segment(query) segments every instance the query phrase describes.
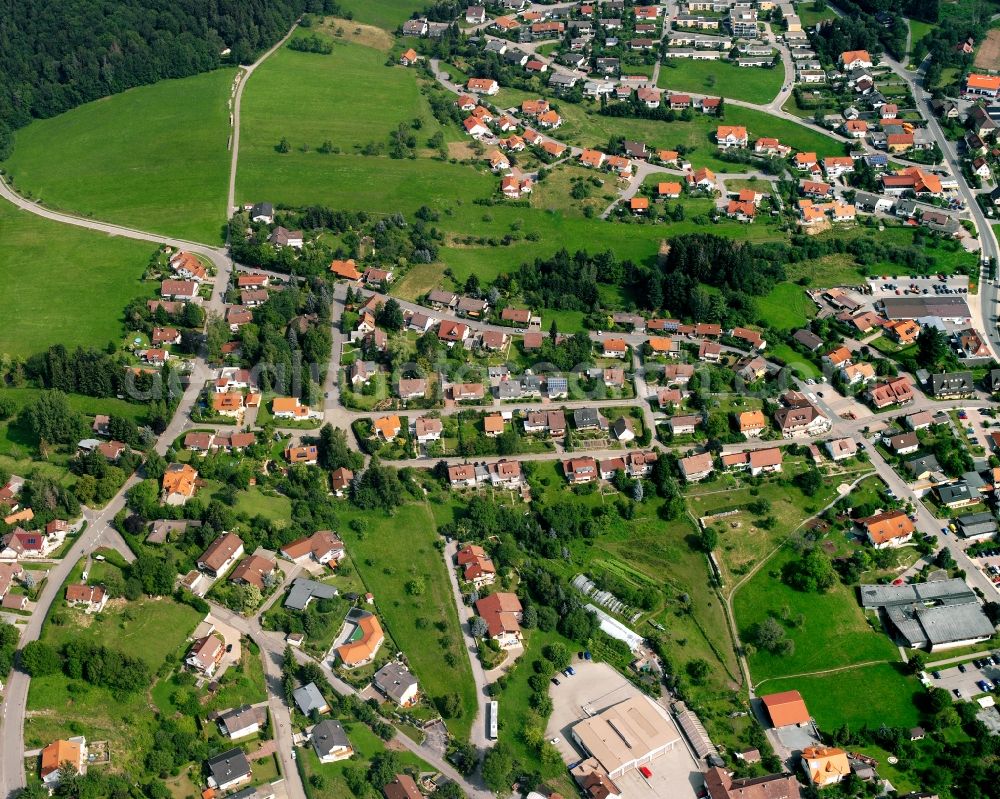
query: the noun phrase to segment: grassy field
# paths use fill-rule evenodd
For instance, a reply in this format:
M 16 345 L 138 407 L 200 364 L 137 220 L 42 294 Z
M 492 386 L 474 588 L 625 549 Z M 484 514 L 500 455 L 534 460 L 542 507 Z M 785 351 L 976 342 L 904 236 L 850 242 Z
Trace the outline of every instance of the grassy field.
M 379 213 L 412 212 L 423 204 L 439 207 L 454 200 L 457 185 L 469 200 L 493 193 L 493 180 L 468 167 L 432 159 L 424 144 L 441 128 L 418 89 L 414 73 L 401 67 L 386 67 L 384 52 L 357 44 L 338 42 L 331 56 L 297 52 L 284 47 L 255 72 L 244 93 L 240 166 L 237 187 L 241 202 L 265 198 L 274 202 L 304 205 L 316 203 Z M 415 133 L 421 157 L 414 159 L 390 159 L 387 154 L 389 135 L 401 124 L 408 125 L 418 117 L 423 124 Z M 282 154 L 274 149 L 282 138 L 288 138 L 292 151 Z M 360 153 L 366 146 L 382 147 L 382 154 L 365 156 Z M 317 151 L 329 139 L 336 151 L 325 154 Z
M 377 611 L 387 631 L 406 654 L 426 696 L 433 699 L 449 693 L 458 693 L 462 700 L 463 715 L 446 721 L 452 733 L 467 739 L 477 708 L 471 668 L 462 642 L 457 613 L 443 557 L 436 545 L 440 540 L 434 518 L 428 505 L 414 503 L 401 506 L 391 518 L 367 513 L 345 506 L 341 517 L 345 525 L 341 532 L 367 590 L 374 594 Z M 418 576 L 423 578 L 423 591 L 418 596 L 407 592 L 405 585 Z M 354 519 L 362 519 L 366 529 L 361 536 L 346 527 Z M 452 652 L 453 658 L 445 658 L 444 651 Z M 437 623 L 443 625 L 443 630 L 434 629 Z
M 706 61 L 680 58 L 665 60 L 659 75 L 658 86 L 665 89 L 715 95 L 764 105 L 773 100 L 780 90 L 784 80 L 784 65 L 780 62 L 774 68 L 742 68 L 724 61 Z
M 226 215 L 226 192 L 230 158 L 227 146 L 230 130 L 227 103 L 235 71 L 224 69 L 183 79 L 163 81 L 92 102 L 50 119 L 39 120 L 18 132 L 13 155 L 3 165 L 19 189 L 43 200 L 49 206 L 146 230 L 209 243 L 221 243 Z
M 418 0 L 378 0 L 374 3 L 370 0 L 340 0 L 339 5 L 343 12 L 351 14 L 354 20 L 391 30 L 395 29 L 412 16 L 413 12 L 426 8 L 426 4 Z
M 749 657 L 751 672 L 755 681 L 807 673 L 874 661 L 898 661 L 898 652 L 882 630 L 869 624 L 854 595 L 854 590 L 838 582 L 825 594 L 798 592 L 785 584 L 780 577 L 782 567 L 794 557 L 790 549 L 784 549 L 767 562 L 736 594 L 733 601 L 737 623 L 742 631 L 772 615 L 780 617 L 785 611 L 792 618 L 801 616 L 803 623 L 786 631 L 795 646 L 794 654 L 783 657 L 760 651 L 754 653 Z
M 4 286 L 4 310 L 0 317 L 0 354 L 28 356 L 59 342 L 73 348 L 78 345 L 104 347 L 108 342 L 120 340 L 123 334 L 122 313 L 126 304 L 135 296 L 151 296 L 155 287 L 138 282 L 154 248 L 151 244 L 110 237 L 100 233 L 47 221 L 0 201 L 0 281 Z
M 910 57 L 920 56 L 926 52 L 919 44 L 924 37 L 936 26 L 932 24 L 912 19 L 908 19 L 908 23 L 910 28 L 911 38 Z
M 796 8 L 796 12 L 799 16 L 803 29 L 811 28 L 822 21 L 836 18 L 835 12 L 827 6 L 821 11 L 816 11 L 810 6 L 803 3 Z
M 824 506 L 835 496 L 835 485 L 827 485 L 814 497 L 806 497 L 797 487 L 770 480 L 752 487 L 747 486 L 744 477 L 724 476 L 717 481 L 696 486 L 687 491 L 688 506 L 692 515 L 698 517 L 739 509 L 739 513 L 712 523 L 720 533 L 717 553 L 721 558 L 726 593 L 749 570 L 768 555 L 807 518 Z M 787 457 L 783 466 L 783 476 L 792 477 L 809 467 L 803 457 Z M 766 513 L 753 515 L 746 506 L 756 501 L 765 501 L 770 504 Z M 769 530 L 757 522 L 766 515 L 775 518 L 775 525 Z
M 52 739 L 84 734 L 90 740 L 108 740 L 118 768 L 138 774 L 144 752 L 151 746 L 154 726 L 145 695 L 141 693 L 117 698 L 106 690 L 58 674 L 32 679 L 28 699 L 29 716 L 25 721 L 25 743 L 30 748 L 47 745 Z M 102 644 L 134 654 L 146 661 L 154 672 L 163 664 L 167 656 L 179 654 L 186 636 L 193 630 L 200 616 L 194 609 L 165 598 L 157 600 L 144 599 L 121 607 L 109 606 L 99 618 L 74 610 L 59 610 L 66 623 L 58 626 L 48 619 L 41 639 L 56 646 L 72 639 Z
M 907 677 L 893 664 L 886 663 L 860 667 L 825 675 L 774 680 L 769 680 L 759 687 L 759 694 L 771 694 L 794 689 L 800 691 L 810 712 L 823 731 L 830 732 L 844 724 L 854 729 L 866 724 L 875 728 L 885 725 L 906 728 L 914 727 L 919 720 L 919 714 L 914 702 L 914 696 L 922 691 L 915 677 Z M 856 701 L 859 696 L 879 697 L 877 702 Z
M 770 293 L 755 300 L 758 318 L 766 321 L 772 326 L 783 331 L 800 327 L 817 314 L 816 304 L 811 301 L 802 286 L 787 282 L 775 286 Z

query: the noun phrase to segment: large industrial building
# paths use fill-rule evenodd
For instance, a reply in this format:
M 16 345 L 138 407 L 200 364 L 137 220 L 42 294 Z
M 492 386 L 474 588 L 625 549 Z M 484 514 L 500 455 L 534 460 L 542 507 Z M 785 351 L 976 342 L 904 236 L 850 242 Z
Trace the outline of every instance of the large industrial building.
M 572 729 L 572 737 L 579 746 L 599 763 L 609 777 L 613 779 L 632 769 L 649 762 L 678 745 L 681 741 L 674 725 L 666 713 L 644 695 L 636 695 L 576 724 Z
M 880 610 L 884 614 L 888 627 L 911 648 L 925 648 L 932 652 L 968 645 L 989 639 L 995 632 L 994 626 L 984 612 L 979 597 L 961 578 L 906 585 L 862 585 L 860 589 L 863 608 Z

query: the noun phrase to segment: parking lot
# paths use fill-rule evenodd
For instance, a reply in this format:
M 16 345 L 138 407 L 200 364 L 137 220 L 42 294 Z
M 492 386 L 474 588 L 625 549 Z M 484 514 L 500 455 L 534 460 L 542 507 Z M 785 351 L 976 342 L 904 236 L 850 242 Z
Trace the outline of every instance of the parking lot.
M 986 654 L 974 660 L 936 670 L 928 668 L 931 686 L 943 688 L 951 693 L 954 700 L 967 700 L 972 697 L 986 692 L 983 686 L 976 684 L 987 679 L 991 685 L 1000 681 L 1000 655 L 994 655 L 993 660 L 997 663 L 989 661 Z M 934 678 L 934 673 L 941 676 Z M 976 667 L 975 662 L 981 663 Z
M 573 666 L 576 675 L 569 677 L 558 674 L 559 685 L 550 684 L 549 692 L 553 702 L 553 711 L 546 730 L 548 740 L 558 739 L 555 745 L 567 764 L 574 764 L 585 756 L 572 741 L 571 730 L 576 723 L 623 701 L 639 691 L 608 664 L 574 659 Z M 651 799 L 668 796 L 672 799 L 694 799 L 703 785 L 701 772 L 675 724 L 676 736 L 681 739 L 674 748 L 657 757 L 647 765 L 653 775 L 647 779 L 634 769 L 613 780 L 621 790 L 623 799 Z
M 910 276 L 901 275 L 895 277 L 887 276 L 874 276 L 868 279 L 868 283 L 871 288 L 871 295 L 876 299 L 892 296 L 943 296 L 956 295 L 961 296 L 968 293 L 969 278 L 965 275 L 946 276 L 941 274 L 924 277 L 914 275 Z

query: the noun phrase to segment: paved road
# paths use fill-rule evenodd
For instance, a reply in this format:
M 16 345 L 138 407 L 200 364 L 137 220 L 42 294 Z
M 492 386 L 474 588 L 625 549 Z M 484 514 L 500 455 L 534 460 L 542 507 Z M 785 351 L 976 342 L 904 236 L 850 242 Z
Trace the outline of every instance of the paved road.
M 240 137 L 241 102 L 243 91 L 248 80 L 258 66 L 284 44 L 296 29 L 298 22 L 296 22 L 284 37 L 249 66 L 242 67 L 236 78 L 237 85 L 233 101 L 233 119 L 231 149 L 232 153 L 228 188 L 227 217 L 231 218 L 235 212 L 235 202 L 237 167 L 239 155 Z
M 1000 246 L 991 224 L 976 201 L 976 193 L 969 185 L 962 173 L 956 142 L 948 140 L 934 114 L 929 112 L 930 93 L 923 89 L 922 84 L 930 58 L 925 58 L 916 71 L 907 70 L 904 65 L 884 54 L 881 61 L 906 82 L 921 114 L 927 121 L 927 128 L 945 156 L 944 163 L 949 167 L 959 186 L 959 190 L 978 231 L 982 257 L 1000 259 Z M 1000 357 L 1000 331 L 993 321 L 1000 301 L 1000 284 L 981 279 L 979 293 L 983 326 L 994 358 Z
M 244 635 L 248 636 L 260 647 L 266 668 L 269 693 L 269 706 L 278 722 L 279 752 L 286 774 L 290 771 L 297 774 L 291 755 L 292 745 L 290 713 L 282 698 L 281 673 L 285 643 L 283 634 L 263 630 L 259 621 L 259 614 L 249 619 L 211 601 L 212 614 Z M 480 786 L 469 782 L 431 748 L 416 743 L 398 731 L 394 740 L 420 757 L 461 786 L 472 799 L 489 799 L 493 795 Z M 313 663 L 321 668 L 329 683 L 338 694 L 359 696 L 359 692 L 343 680 L 323 661 L 318 661 L 298 649 L 293 649 L 295 657 L 299 663 Z M 271 601 L 282 595 L 285 585 L 294 577 L 290 573 L 281 588 L 275 591 Z M 290 799 L 304 799 L 304 794 L 293 795 L 290 790 Z M 302 790 L 300 782 L 297 787 Z
M 477 703 L 477 714 L 472 727 L 470 742 L 479 750 L 491 748 L 495 742 L 488 738 L 486 728 L 487 712 L 486 707 L 490 698 L 487 692 L 488 681 L 478 654 L 478 645 L 471 633 L 470 621 L 473 616 L 472 609 L 463 600 L 454 561 L 458 548 L 458 541 L 451 541 L 442 551 L 459 619 L 465 647 L 469 658 L 476 687 Z

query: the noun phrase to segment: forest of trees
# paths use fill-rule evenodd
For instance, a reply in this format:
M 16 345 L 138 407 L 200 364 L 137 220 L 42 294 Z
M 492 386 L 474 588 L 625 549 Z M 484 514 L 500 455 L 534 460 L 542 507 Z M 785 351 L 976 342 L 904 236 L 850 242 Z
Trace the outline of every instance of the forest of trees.
M 12 131 L 37 118 L 54 116 L 88 101 L 167 78 L 179 78 L 210 70 L 225 62 L 248 63 L 287 31 L 302 12 L 331 13 L 338 11 L 335 0 L 123 0 L 96 3 L 91 0 L 61 0 L 52 3 L 35 0 L 7 0 L 0 21 L 0 157 L 7 157 L 12 141 Z

